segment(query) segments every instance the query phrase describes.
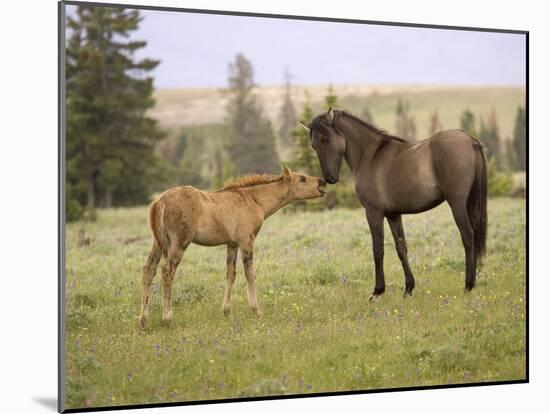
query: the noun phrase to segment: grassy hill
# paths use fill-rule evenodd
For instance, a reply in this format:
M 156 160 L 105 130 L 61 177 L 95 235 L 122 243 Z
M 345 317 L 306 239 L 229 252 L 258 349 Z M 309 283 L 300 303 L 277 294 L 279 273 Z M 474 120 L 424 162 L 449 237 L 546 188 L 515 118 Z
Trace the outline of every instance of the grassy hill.
M 490 199 L 487 256 L 474 291 L 464 293 L 464 255 L 460 237 L 449 208 L 443 205 L 426 213 L 404 217 L 411 265 L 418 283 L 412 298 L 403 299 L 403 271 L 387 226 L 385 231 L 387 293 L 377 301 L 367 301 L 374 283 L 374 271 L 368 227 L 362 210 L 338 210 L 289 214 L 279 213 L 267 220 L 256 241 L 255 259 L 259 300 L 264 314 L 257 319 L 248 308 L 241 263 L 233 292 L 231 314 L 225 319 L 221 310 L 225 277 L 225 248 L 190 245 L 176 274 L 173 287 L 174 320 L 170 328 L 161 324 L 162 280 L 160 269 L 153 283 L 151 303 L 151 329 L 141 332 L 137 323 L 141 292 L 139 278 L 151 244 L 146 207 L 99 210 L 96 222 L 72 223 L 67 226 L 66 371 L 68 408 L 288 394 L 451 384 L 524 379 L 526 374 L 525 199 Z M 77 245 L 81 227 L 91 239 L 89 246 Z
M 360 116 L 367 104 L 376 125 L 395 133 L 395 108 L 399 99 L 406 99 L 409 103 L 416 122 L 419 140 L 427 136 L 430 114 L 436 110 L 444 128 L 453 128 L 458 127 L 461 112 L 467 107 L 478 116 L 487 116 L 491 109 L 495 109 L 502 139 L 506 139 L 512 136 L 517 107 L 525 104 L 525 87 L 497 87 L 473 86 L 469 87 L 447 86 L 385 86 L 363 85 L 335 85 L 334 89 L 339 98 L 340 107 L 345 108 Z M 224 89 L 204 88 L 202 89 L 160 89 L 155 92 L 156 106 L 149 112 L 153 117 L 157 118 L 162 126 L 168 129 L 178 129 L 184 126 L 194 126 L 220 124 L 224 120 L 227 101 L 227 93 Z M 284 86 L 262 86 L 256 88 L 255 92 L 261 102 L 265 113 L 277 127 L 279 109 L 282 103 Z M 323 99 L 328 85 L 319 86 L 294 86 L 293 91 L 293 99 L 298 112 L 305 99 L 305 92 L 307 88 L 315 112 L 321 111 Z

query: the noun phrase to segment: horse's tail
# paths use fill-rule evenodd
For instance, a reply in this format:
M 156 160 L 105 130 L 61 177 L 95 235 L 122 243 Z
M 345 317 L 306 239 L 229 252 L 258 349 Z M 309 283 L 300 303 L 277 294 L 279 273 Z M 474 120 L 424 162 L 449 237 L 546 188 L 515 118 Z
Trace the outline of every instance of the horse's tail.
M 486 248 L 487 228 L 487 165 L 483 147 L 477 140 L 474 140 L 475 162 L 475 175 L 474 182 L 470 191 L 467 203 L 467 211 L 474 233 L 474 255 L 478 265 L 481 265 L 483 256 L 485 255 Z
M 150 205 L 149 212 L 149 225 L 154 237 L 155 242 L 163 254 L 165 253 L 166 249 L 165 237 L 164 224 L 164 204 L 161 197 L 159 197 Z

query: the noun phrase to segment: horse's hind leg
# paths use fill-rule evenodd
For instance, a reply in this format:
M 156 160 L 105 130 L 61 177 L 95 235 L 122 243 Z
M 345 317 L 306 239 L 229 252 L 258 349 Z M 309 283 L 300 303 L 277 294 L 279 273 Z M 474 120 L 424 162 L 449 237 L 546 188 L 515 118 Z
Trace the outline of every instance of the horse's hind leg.
M 402 221 L 402 215 L 387 217 L 387 218 L 393 237 L 398 255 L 401 261 L 405 276 L 405 287 L 404 296 L 411 295 L 415 286 L 415 280 L 408 261 L 407 246 Z
M 160 248 L 154 240 L 148 259 L 143 269 L 142 282 L 142 295 L 141 310 L 139 318 L 140 327 L 145 328 L 147 324 L 149 303 L 150 301 L 150 289 L 154 276 L 155 276 L 157 267 L 162 255 L 161 249 Z
M 174 241 L 171 244 L 168 250 L 166 260 L 162 269 L 163 283 L 163 320 L 166 322 L 171 322 L 173 314 L 172 307 L 172 283 L 177 268 L 189 243 L 188 241 L 182 243 Z
M 474 233 L 468 214 L 466 196 L 462 199 L 454 200 L 449 200 L 449 202 L 453 215 L 455 221 L 459 229 L 461 236 L 465 252 L 465 266 L 466 270 L 465 287 L 469 292 L 475 286 L 476 276 L 476 266 L 473 247 L 474 243 Z
M 226 284 L 225 288 L 223 305 L 222 309 L 225 316 L 228 316 L 230 311 L 230 302 L 231 290 L 236 277 L 236 264 L 238 251 L 237 247 L 227 245 L 227 259 L 226 280 Z

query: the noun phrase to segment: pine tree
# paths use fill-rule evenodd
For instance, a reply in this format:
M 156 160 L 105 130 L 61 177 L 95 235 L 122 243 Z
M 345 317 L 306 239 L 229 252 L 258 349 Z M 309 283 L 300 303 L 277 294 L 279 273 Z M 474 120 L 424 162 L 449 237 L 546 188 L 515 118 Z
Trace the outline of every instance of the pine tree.
M 78 6 L 75 16 L 69 16 L 67 24 L 70 32 L 67 44 L 66 80 L 67 106 L 67 176 L 73 187 L 81 189 L 77 197 L 90 208 L 97 206 L 101 197 L 101 205 L 108 206 L 114 203 L 123 204 L 147 201 L 157 160 L 153 152 L 154 144 L 164 136 L 155 121 L 144 114 L 152 105 L 153 79 L 144 75 L 156 67 L 159 62 L 149 59 L 135 60 L 134 53 L 145 46 L 147 42 L 126 40 L 137 29 L 141 18 L 137 10 L 84 6 Z
M 439 119 L 438 113 L 436 109 L 430 116 L 430 124 L 428 134 L 430 137 L 443 129 L 443 127 Z
M 515 152 L 516 158 L 516 162 L 515 166 L 517 170 L 522 171 L 526 171 L 526 160 L 527 156 L 526 149 L 527 144 L 526 125 L 526 115 L 524 107 L 518 107 L 516 115 L 514 132 L 513 145 Z
M 295 156 L 291 166 L 295 169 L 311 175 L 320 176 L 320 169 L 318 161 L 311 145 L 309 132 L 301 125 L 299 125 L 291 131 L 295 141 Z M 305 99 L 300 116 L 300 121 L 307 125 L 314 117 L 310 102 L 310 97 L 307 89 L 305 92 Z
M 224 183 L 235 178 L 235 173 L 234 168 L 222 149 L 223 148 L 217 147 L 214 153 L 214 157 L 215 171 L 211 181 L 211 188 L 218 189 L 222 187 Z
M 333 108 L 337 107 L 338 103 L 337 95 L 336 95 L 332 84 L 330 84 L 327 90 L 327 94 L 324 99 L 324 107 L 327 111 L 329 108 Z
M 398 136 L 408 141 L 414 142 L 416 139 L 416 124 L 414 118 L 410 114 L 410 105 L 405 101 L 399 98 L 396 110 L 396 122 L 395 126 Z
M 239 175 L 250 173 L 276 173 L 280 172 L 279 158 L 275 146 L 275 139 L 271 123 L 267 118 L 263 116 L 261 106 L 252 92 L 255 85 L 253 79 L 253 69 L 251 63 L 242 54 L 238 54 L 233 62 L 229 64 L 229 88 L 230 98 L 226 108 L 227 112 L 227 133 L 225 145 L 226 150 L 236 170 Z
M 296 111 L 291 98 L 291 91 L 290 74 L 287 70 L 285 73 L 285 94 L 283 99 L 283 103 L 280 109 L 279 118 L 280 122 L 279 133 L 281 156 L 284 160 L 289 159 L 294 152 L 294 140 L 290 131 L 297 125 Z
M 506 164 L 507 170 L 512 171 L 516 169 L 517 162 L 516 155 L 516 151 L 515 149 L 513 140 L 509 138 L 508 138 L 504 140 L 505 144 L 506 152 Z
M 373 124 L 373 117 L 369 109 L 369 107 L 370 106 L 366 105 L 363 107 L 362 114 L 362 118 L 369 123 Z
M 480 127 L 479 138 L 486 148 L 487 157 L 495 160 L 495 165 L 497 169 L 502 169 L 503 165 L 502 166 L 499 132 L 495 112 L 493 108 L 488 118 L 487 124 L 484 119 L 480 119 Z
M 179 165 L 179 182 L 185 185 L 189 185 L 200 188 L 204 188 L 206 184 L 202 174 L 202 169 L 204 165 L 204 140 L 199 137 L 187 137 L 187 144 Z
M 460 119 L 460 123 L 462 131 L 463 130 L 472 136 L 477 138 L 479 135 L 477 129 L 476 131 L 475 119 L 475 115 L 469 109 L 465 109 L 462 113 Z

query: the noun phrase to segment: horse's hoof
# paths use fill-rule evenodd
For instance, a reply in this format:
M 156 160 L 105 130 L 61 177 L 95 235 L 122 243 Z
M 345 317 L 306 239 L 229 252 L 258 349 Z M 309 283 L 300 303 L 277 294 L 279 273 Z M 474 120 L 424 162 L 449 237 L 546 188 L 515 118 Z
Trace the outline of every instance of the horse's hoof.
M 412 297 L 413 291 L 413 289 L 405 289 L 405 290 L 403 294 L 403 298 L 410 297 Z
M 230 308 L 223 308 L 223 314 L 225 315 L 223 316 L 227 318 L 229 316 L 230 312 Z
M 374 293 L 370 295 L 368 299 L 369 302 L 372 302 L 378 299 L 381 295 L 379 294 L 374 294 Z
M 383 288 L 375 288 L 371 295 L 370 295 L 368 300 L 371 301 L 382 295 L 385 291 L 385 287 L 381 287 Z
M 140 316 L 139 319 L 139 325 L 140 329 L 145 330 L 147 327 L 147 319 L 144 317 Z

